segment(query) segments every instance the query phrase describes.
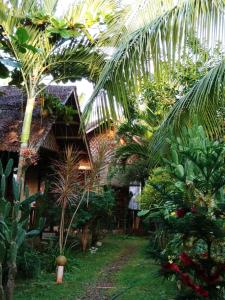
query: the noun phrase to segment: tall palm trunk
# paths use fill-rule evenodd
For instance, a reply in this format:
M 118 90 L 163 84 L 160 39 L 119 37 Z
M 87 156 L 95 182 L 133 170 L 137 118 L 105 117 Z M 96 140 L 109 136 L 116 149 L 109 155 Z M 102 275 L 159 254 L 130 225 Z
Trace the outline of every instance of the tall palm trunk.
M 17 181 L 20 182 L 20 201 L 24 200 L 23 199 L 25 180 L 25 163 L 24 159 L 23 152 L 28 146 L 28 144 L 30 136 L 32 117 L 35 103 L 35 97 L 28 97 L 27 101 L 24 118 L 21 136 L 21 142 L 19 155 L 19 159 L 17 177 Z

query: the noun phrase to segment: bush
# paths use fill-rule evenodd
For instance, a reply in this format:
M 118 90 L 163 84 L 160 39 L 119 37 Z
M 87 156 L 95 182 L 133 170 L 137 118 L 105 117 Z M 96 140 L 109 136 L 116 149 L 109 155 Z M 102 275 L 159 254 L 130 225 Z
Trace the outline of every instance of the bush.
M 41 272 L 41 254 L 30 246 L 26 245 L 24 245 L 20 250 L 18 254 L 17 261 L 18 276 L 21 278 L 35 278 L 39 276 Z
M 162 190 L 167 191 L 173 182 L 172 178 L 171 177 L 168 173 L 164 172 L 162 168 L 157 168 L 152 171 L 152 172 L 145 184 L 144 188 L 139 199 L 140 205 L 142 209 L 153 209 L 155 205 L 160 205 L 158 204 L 165 200 L 162 194 Z
M 167 172 L 173 179 L 173 183 L 166 191 L 162 190 L 163 201 L 154 212 L 149 214 L 150 219 L 157 220 L 161 225 L 161 229 L 162 233 L 166 234 L 167 239 L 163 249 L 161 249 L 156 258 L 160 259 L 162 266 L 162 275 L 176 277 L 181 287 L 179 291 L 176 299 L 224 299 L 225 293 L 224 289 L 225 283 L 225 215 L 224 211 L 225 205 L 225 196 L 224 192 L 225 184 L 225 143 L 217 141 L 211 141 L 205 134 L 203 128 L 200 126 L 196 128 L 186 130 L 183 132 L 184 142 L 180 139 L 170 140 L 171 158 L 164 160 L 166 166 L 164 172 Z

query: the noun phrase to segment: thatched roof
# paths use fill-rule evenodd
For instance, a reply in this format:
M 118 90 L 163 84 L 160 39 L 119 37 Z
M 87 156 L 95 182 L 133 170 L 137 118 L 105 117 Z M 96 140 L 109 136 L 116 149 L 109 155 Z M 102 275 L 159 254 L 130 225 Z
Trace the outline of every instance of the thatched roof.
M 0 87 L 0 151 L 17 152 L 19 151 L 20 142 L 19 138 L 21 133 L 23 119 L 26 100 L 25 94 L 19 89 L 15 87 L 11 86 Z M 40 114 L 40 108 L 38 105 L 34 110 L 32 122 L 31 134 L 30 143 L 34 146 L 38 148 L 43 145 L 47 136 L 52 128 L 55 121 L 55 117 L 42 118 Z M 47 89 L 48 93 L 58 97 L 65 105 L 70 96 L 74 91 L 75 87 L 69 86 L 49 86 Z M 36 101 L 38 102 L 38 98 Z

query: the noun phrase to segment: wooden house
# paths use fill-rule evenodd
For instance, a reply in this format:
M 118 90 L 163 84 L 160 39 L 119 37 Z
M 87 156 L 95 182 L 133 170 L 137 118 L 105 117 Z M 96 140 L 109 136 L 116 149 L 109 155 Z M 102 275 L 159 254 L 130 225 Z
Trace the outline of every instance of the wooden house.
M 36 99 L 36 103 L 33 115 L 30 140 L 29 143 L 38 153 L 39 158 L 36 165 L 30 166 L 26 173 L 26 182 L 29 188 L 30 193 L 34 193 L 40 190 L 42 182 L 49 172 L 52 159 L 60 156 L 63 152 L 67 144 L 72 144 L 79 153 L 80 161 L 79 168 L 85 170 L 90 170 L 92 162 L 90 149 L 87 141 L 87 137 L 85 132 L 80 131 L 81 113 L 75 86 L 53 86 L 48 86 L 46 90 L 47 94 L 52 95 L 58 98 L 64 106 L 70 106 L 77 112 L 69 122 L 60 117 L 51 114 L 47 116 L 41 113 L 40 98 Z M 18 156 L 20 145 L 20 138 L 26 101 L 26 97 L 22 90 L 12 86 L 0 87 L 0 159 L 4 162 L 13 157 L 16 167 L 18 163 Z
M 106 162 L 106 166 L 100 177 L 100 182 L 102 186 L 107 185 L 111 187 L 114 191 L 116 196 L 116 205 L 114 213 L 115 220 L 114 229 L 120 231 L 127 232 L 128 227 L 127 220 L 127 213 L 129 198 L 129 185 L 124 184 L 123 180 L 118 180 L 118 178 L 110 178 L 109 173 L 109 167 L 111 162 L 109 158 Z M 116 148 L 120 142 L 116 140 L 116 128 L 113 124 L 109 125 L 106 125 L 103 123 L 95 121 L 88 124 L 86 131 L 87 137 L 90 147 L 91 154 L 94 161 L 97 156 L 99 147 L 103 144 L 105 144 L 109 153 L 112 154 L 108 156 L 112 158 Z

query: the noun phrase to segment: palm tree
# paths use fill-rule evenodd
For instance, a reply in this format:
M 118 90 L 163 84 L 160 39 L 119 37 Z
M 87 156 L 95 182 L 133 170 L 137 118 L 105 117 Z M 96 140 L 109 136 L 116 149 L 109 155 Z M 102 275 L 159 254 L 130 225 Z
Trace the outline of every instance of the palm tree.
M 92 1 L 88 0 L 82 2 L 78 1 L 68 10 L 63 18 L 58 18 L 54 17 L 58 0 L 50 0 L 36 1 L 32 0 L 20 1 L 8 1 L 0 0 L 0 43 L 4 51 L 0 58 L 0 68 L 7 73 L 6 65 L 14 67 L 13 73 L 18 72 L 21 76 L 23 85 L 27 99 L 21 135 L 21 144 L 19 158 L 18 172 L 17 176 L 23 187 L 24 177 L 24 154 L 26 149 L 29 145 L 30 132 L 33 112 L 36 97 L 46 88 L 41 84 L 46 76 L 53 70 L 56 74 L 54 80 L 59 81 L 65 78 L 63 74 L 55 72 L 59 66 L 71 63 L 86 65 L 87 69 L 92 63 L 92 50 L 88 51 L 90 44 L 94 41 L 88 29 L 93 23 L 87 24 L 86 13 L 90 9 L 98 11 L 105 2 L 101 0 Z M 21 198 L 24 190 L 21 187 Z M 109 1 L 108 4 L 113 3 L 115 1 Z
M 168 73 L 172 70 L 177 61 L 185 58 L 187 50 L 186 45 L 187 36 L 191 34 L 196 35 L 201 43 L 207 42 L 211 48 L 215 48 L 217 41 L 224 41 L 225 34 L 224 30 L 225 20 L 224 16 L 225 0 L 200 0 L 158 1 L 159 5 L 157 10 L 154 11 L 155 16 L 151 13 L 156 1 L 148 1 L 141 1 L 143 5 L 136 14 L 136 21 L 137 26 L 121 35 L 120 42 L 115 45 L 115 50 L 111 58 L 104 66 L 94 90 L 93 94 L 88 103 L 85 110 L 85 117 L 88 118 L 96 98 L 98 99 L 102 114 L 101 118 L 108 115 L 115 116 L 119 110 L 115 107 L 119 105 L 126 113 L 129 101 L 129 95 L 136 93 L 138 95 L 140 84 L 143 80 L 162 77 L 162 63 L 166 61 L 169 64 Z M 222 110 L 225 101 L 223 89 L 224 83 L 225 66 L 222 54 L 221 59 L 216 66 L 205 75 L 188 93 L 176 102 L 171 111 L 151 141 L 153 154 L 163 145 L 169 128 L 180 131 L 181 125 L 187 124 L 192 119 L 193 115 L 197 115 L 198 119 L 212 136 L 219 135 L 223 126 L 224 111 Z M 100 100 L 105 98 L 105 93 L 107 93 L 107 101 Z M 138 21 L 142 19 L 142 24 Z

